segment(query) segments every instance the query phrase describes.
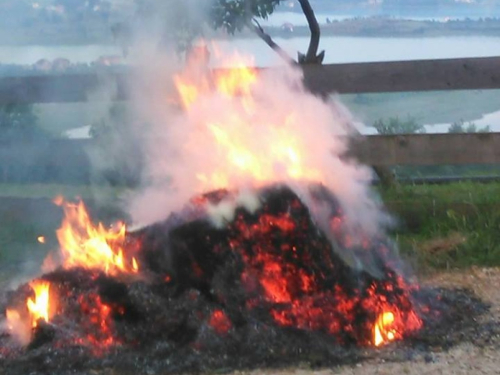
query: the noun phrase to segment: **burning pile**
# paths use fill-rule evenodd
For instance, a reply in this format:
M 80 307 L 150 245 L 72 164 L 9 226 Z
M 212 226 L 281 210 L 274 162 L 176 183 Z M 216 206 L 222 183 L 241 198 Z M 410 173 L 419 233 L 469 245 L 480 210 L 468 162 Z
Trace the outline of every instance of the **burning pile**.
M 219 228 L 214 228 L 205 213 L 189 215 L 189 221 L 172 224 L 173 219 L 150 227 L 136 234 L 145 249 L 145 265 L 179 288 L 195 289 L 224 309 L 217 314 L 229 316 L 224 321 L 228 323 L 234 320 L 246 325 L 253 321 L 262 320 L 274 325 L 308 331 L 326 332 L 336 342 L 347 345 L 379 346 L 404 337 L 418 330 L 422 324 L 420 307 L 414 305 L 412 293 L 418 287 L 408 283 L 391 268 L 391 245 L 383 239 L 348 248 L 355 257 L 375 259 L 380 268 L 379 278 L 347 264 L 338 254 L 331 241 L 315 224 L 309 210 L 292 190 L 282 185 L 259 190 L 260 208 L 253 212 L 242 206 L 235 206 L 234 220 Z M 331 210 L 329 220 L 339 236 L 342 214 L 332 195 L 321 186 L 311 188 L 317 204 L 328 204 Z M 220 205 L 226 200 L 234 201 L 235 197 L 225 190 L 202 197 L 203 204 Z M 346 250 L 349 245 L 344 238 L 336 237 L 336 244 Z M 169 233 L 164 239 L 158 238 L 158 233 Z
M 422 315 L 427 311 L 417 304 L 413 295 L 418 289 L 391 268 L 391 245 L 383 239 L 348 249 L 357 257 L 375 259 L 380 268 L 380 277 L 348 265 L 338 254 L 331 241 L 315 224 L 309 210 L 292 190 L 283 185 L 260 189 L 257 196 L 261 206 L 252 212 L 243 205 L 235 204 L 234 220 L 216 228 L 210 220 L 209 208 L 237 201 L 237 194 L 222 190 L 194 199 L 181 215 L 172 215 L 169 219 L 118 239 L 121 228 L 115 233 L 108 233 L 101 227 L 88 227 L 88 216 L 83 205 L 64 204 L 67 218 L 58 234 L 62 244 L 62 267 L 22 287 L 11 295 L 7 316 L 10 332 L 18 336 L 31 349 L 47 347 L 53 348 L 84 347 L 94 354 L 103 354 L 111 347 L 142 350 L 153 345 L 169 343 L 174 347 L 195 346 L 201 350 L 207 344 L 202 337 L 207 330 L 231 342 L 242 340 L 249 330 L 284 332 L 289 330 L 327 335 L 333 343 L 342 345 L 379 346 L 411 335 L 422 326 Z M 329 204 L 331 230 L 338 235 L 342 213 L 330 192 L 320 186 L 310 187 L 317 204 Z M 349 240 L 336 236 L 336 246 L 349 247 Z M 102 262 L 94 262 L 98 253 Z M 129 258 L 130 268 L 123 267 Z M 74 243 L 75 234 L 81 235 Z
M 371 347 L 382 347 L 391 342 L 415 337 L 443 317 L 415 283 L 404 277 L 393 245 L 370 221 L 377 212 L 356 166 L 348 165 L 329 149 L 308 153 L 315 138 L 297 132 L 303 126 L 300 111 L 279 115 L 268 109 L 262 118 L 262 100 L 267 106 L 266 91 L 259 87 L 255 72 L 241 69 L 209 81 L 203 79 L 195 85 L 177 78 L 183 105 L 192 128 L 181 128 L 183 143 L 179 153 L 198 153 L 199 141 L 212 142 L 217 163 L 207 154 L 197 154 L 199 163 L 191 169 L 174 170 L 174 190 L 188 182 L 195 196 L 166 219 L 130 232 L 122 222 L 109 229 L 101 224 L 93 225 L 82 201 L 76 204 L 57 199 L 66 216 L 57 234 L 61 252 L 44 263 L 44 275 L 10 293 L 5 305 L 7 332 L 0 336 L 0 358 L 16 373 L 38 372 L 52 373 L 113 367 L 121 371 L 143 368 L 148 364 L 156 369 L 173 371 L 230 366 L 237 367 L 321 358 L 329 363 L 345 360 L 345 351 Z M 201 114 L 221 100 L 227 109 L 218 120 Z M 321 109 L 324 104 L 314 97 L 312 106 Z M 333 176 L 324 170 L 331 167 L 342 175 Z M 365 217 L 354 220 L 360 210 Z M 346 198 L 348 192 L 355 198 Z

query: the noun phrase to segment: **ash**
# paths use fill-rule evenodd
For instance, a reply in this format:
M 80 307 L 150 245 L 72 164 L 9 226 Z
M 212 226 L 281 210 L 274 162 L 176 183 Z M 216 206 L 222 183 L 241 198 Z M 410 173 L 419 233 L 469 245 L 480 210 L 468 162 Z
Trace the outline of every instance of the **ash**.
M 95 271 L 81 269 L 59 270 L 41 277 L 55 287 L 58 297 L 58 314 L 48 323 L 39 324 L 33 331 L 31 343 L 26 347 L 17 347 L 6 333 L 0 336 L 0 365 L 4 374 L 87 374 L 92 371 L 126 374 L 149 373 L 177 373 L 302 365 L 317 367 L 354 363 L 375 357 L 382 357 L 388 360 L 406 360 L 437 347 L 447 349 L 460 342 L 495 334 L 496 327 L 478 323 L 476 319 L 489 308 L 467 290 L 423 289 L 409 281 L 397 269 L 398 260 L 387 238 L 358 238 L 353 241 L 343 228 L 342 211 L 333 195 L 319 186 L 311 190 L 318 203 L 328 203 L 334 241 L 318 228 L 309 210 L 292 190 L 283 186 L 274 186 L 259 191 L 261 207 L 252 214 L 242 207 L 236 207 L 234 220 L 217 229 L 212 225 L 203 207 L 232 197 L 229 192 L 220 191 L 197 198 L 182 214 L 173 215 L 165 221 L 127 235 L 130 249 L 140 248 L 140 262 L 146 268 L 140 277 L 126 276 L 111 277 Z M 376 349 L 373 343 L 373 324 L 384 310 L 395 312 L 398 340 Z M 18 305 L 30 295 L 30 288 L 25 284 L 17 290 L 8 292 L 3 307 Z M 348 262 L 339 255 L 349 250 L 362 265 L 369 261 L 379 272 L 374 273 Z

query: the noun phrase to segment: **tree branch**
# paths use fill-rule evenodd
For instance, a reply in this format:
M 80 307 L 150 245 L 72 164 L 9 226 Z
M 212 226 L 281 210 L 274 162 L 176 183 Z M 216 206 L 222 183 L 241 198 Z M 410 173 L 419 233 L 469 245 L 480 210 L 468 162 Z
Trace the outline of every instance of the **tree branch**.
M 253 19 L 253 23 L 248 21 L 247 26 L 253 31 L 287 63 L 295 66 L 298 63 L 290 57 L 279 45 L 275 43 L 271 37 L 266 33 L 260 25 L 257 20 Z
M 309 27 L 311 35 L 308 50 L 306 55 L 301 57 L 299 62 L 304 63 L 321 63 L 324 57 L 324 51 L 317 55 L 320 39 L 320 28 L 313 9 L 310 4 L 309 0 L 298 0 L 301 6 L 303 12 L 306 17 Z

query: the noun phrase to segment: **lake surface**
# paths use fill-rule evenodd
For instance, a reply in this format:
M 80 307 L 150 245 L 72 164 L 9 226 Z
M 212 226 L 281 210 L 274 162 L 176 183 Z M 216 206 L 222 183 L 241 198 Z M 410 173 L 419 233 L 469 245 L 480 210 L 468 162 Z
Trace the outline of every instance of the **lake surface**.
M 486 114 L 479 119 L 472 121 L 472 123 L 476 125 L 477 128 L 483 128 L 488 126 L 492 132 L 500 132 L 500 110 L 492 113 Z M 431 125 L 427 125 L 425 126 L 427 133 L 448 133 L 448 130 L 451 124 L 433 124 Z M 468 124 L 466 121 L 465 128 Z
M 341 63 L 375 61 L 407 60 L 472 57 L 500 56 L 500 37 L 475 37 L 450 37 L 414 38 L 325 37 L 321 39 L 320 48 L 326 50 L 325 63 Z M 236 48 L 240 51 L 254 56 L 257 65 L 264 66 L 277 64 L 281 62 L 272 50 L 259 39 L 243 39 L 236 42 L 219 42 L 220 47 L 223 51 L 228 52 Z M 276 42 L 293 57 L 297 57 L 297 51 L 306 52 L 309 41 L 309 37 L 298 37 L 300 38 L 287 39 L 275 38 Z
M 334 63 L 426 59 L 495 56 L 500 55 L 500 37 L 483 37 L 476 36 L 468 37 L 401 38 L 337 37 L 326 37 L 321 40 L 320 48 L 326 50 L 325 63 Z M 112 45 L 83 45 L 78 46 L 0 46 L 0 64 L 13 64 L 30 65 L 43 58 L 50 60 L 61 57 L 68 59 L 73 63 L 90 63 L 102 56 L 121 55 L 121 49 Z M 236 50 L 245 55 L 252 55 L 257 66 L 267 66 L 283 63 L 272 50 L 259 39 L 233 39 L 217 42 L 218 48 L 225 53 L 231 53 Z M 306 51 L 309 41 L 308 36 L 288 39 L 276 38 L 276 42 L 284 48 L 291 56 L 296 57 L 298 51 Z M 133 49 L 128 62 L 134 63 Z

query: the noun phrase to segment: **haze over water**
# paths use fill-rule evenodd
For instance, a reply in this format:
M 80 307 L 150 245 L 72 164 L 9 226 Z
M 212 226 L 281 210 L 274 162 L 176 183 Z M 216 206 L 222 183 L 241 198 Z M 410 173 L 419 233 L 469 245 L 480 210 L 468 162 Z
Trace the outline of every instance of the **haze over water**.
M 325 37 L 321 39 L 320 49 L 326 49 L 325 63 L 339 63 L 377 61 L 428 59 L 496 56 L 500 55 L 500 37 L 471 36 L 467 37 L 398 38 L 394 37 L 388 38 L 372 37 Z M 101 56 L 122 54 L 119 47 L 111 45 L 78 45 L 74 46 L 0 46 L 0 64 L 11 64 L 30 65 L 43 58 L 51 60 L 59 57 L 68 59 L 73 63 L 90 63 L 97 60 Z M 282 63 L 278 56 L 265 44 L 259 39 L 248 39 L 234 39 L 216 42 L 223 52 L 233 52 L 235 49 L 242 53 L 254 56 L 257 66 L 268 66 Z M 275 39 L 292 57 L 296 57 L 298 51 L 306 51 L 309 41 L 309 37 L 286 38 L 279 38 Z M 128 62 L 133 62 L 133 56 Z

